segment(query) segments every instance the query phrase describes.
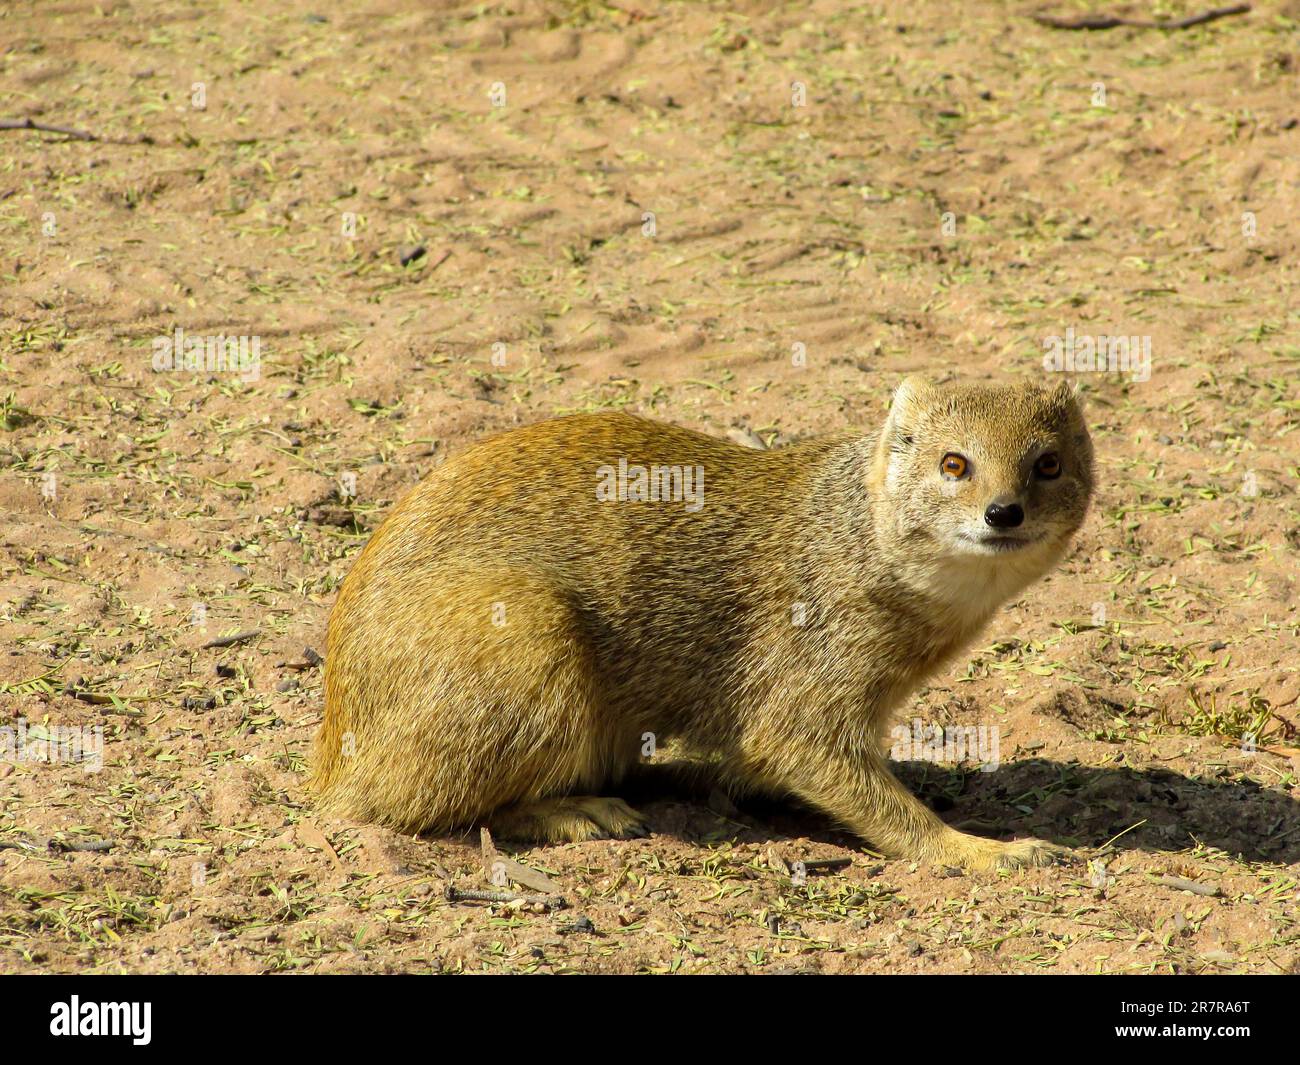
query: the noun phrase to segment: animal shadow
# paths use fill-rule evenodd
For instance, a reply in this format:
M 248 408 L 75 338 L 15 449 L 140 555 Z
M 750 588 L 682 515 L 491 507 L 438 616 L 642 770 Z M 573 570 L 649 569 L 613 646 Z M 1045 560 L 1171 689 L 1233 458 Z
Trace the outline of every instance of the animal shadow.
M 1032 836 L 1083 851 L 1110 843 L 1116 850 L 1177 851 L 1203 844 L 1249 861 L 1289 864 L 1300 861 L 1300 802 L 1283 792 L 1249 781 L 1187 776 L 1162 768 L 1095 767 L 1038 759 L 1003 764 L 989 772 L 923 762 L 894 762 L 893 769 L 907 787 L 957 829 L 997 838 Z M 763 842 L 798 836 L 857 848 L 859 841 L 792 797 L 775 795 L 727 797 L 699 776 L 688 778 L 670 771 L 659 777 L 640 777 L 623 795 L 647 815 L 651 830 L 697 844 L 718 841 Z

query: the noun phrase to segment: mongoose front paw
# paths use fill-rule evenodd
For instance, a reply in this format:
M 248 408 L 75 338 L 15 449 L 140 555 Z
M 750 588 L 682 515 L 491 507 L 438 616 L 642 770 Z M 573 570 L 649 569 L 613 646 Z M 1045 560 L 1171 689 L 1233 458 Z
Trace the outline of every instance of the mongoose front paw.
M 999 844 L 999 849 L 996 853 L 996 868 L 1014 869 L 1037 866 L 1047 866 L 1063 861 L 1070 855 L 1066 848 L 1035 839 L 1028 839 Z
M 1036 839 L 1029 839 L 1003 842 L 957 833 L 957 839 L 950 842 L 941 861 L 945 864 L 957 865 L 975 871 L 990 871 L 1000 869 L 1014 869 L 1050 865 L 1067 858 L 1070 852 L 1065 848 Z

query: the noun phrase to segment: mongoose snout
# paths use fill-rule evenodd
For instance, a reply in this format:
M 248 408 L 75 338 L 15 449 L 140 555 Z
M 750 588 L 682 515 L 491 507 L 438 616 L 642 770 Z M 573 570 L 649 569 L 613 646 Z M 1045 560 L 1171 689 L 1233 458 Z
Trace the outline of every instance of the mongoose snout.
M 995 502 L 990 504 L 985 511 L 984 518 L 987 524 L 995 528 L 1004 529 L 1020 527 L 1024 520 L 1024 510 L 1020 505 L 1015 503 L 1004 505 Z
M 893 718 L 916 688 L 971 642 L 996 610 L 1057 564 L 1083 520 L 1092 491 L 1092 449 L 1080 406 L 1069 387 L 939 385 L 911 377 L 897 390 L 883 425 L 765 452 L 621 413 L 562 417 L 490 438 L 442 464 L 395 506 L 348 573 L 330 618 L 325 669 L 325 715 L 317 740 L 312 784 L 325 810 L 410 831 L 449 831 L 487 822 L 502 837 L 568 841 L 642 833 L 641 815 L 608 792 L 665 743 L 698 757 L 732 793 L 759 790 L 795 795 L 888 854 L 983 869 L 1048 861 L 1054 849 L 1038 841 L 998 842 L 949 828 L 893 777 L 884 747 Z

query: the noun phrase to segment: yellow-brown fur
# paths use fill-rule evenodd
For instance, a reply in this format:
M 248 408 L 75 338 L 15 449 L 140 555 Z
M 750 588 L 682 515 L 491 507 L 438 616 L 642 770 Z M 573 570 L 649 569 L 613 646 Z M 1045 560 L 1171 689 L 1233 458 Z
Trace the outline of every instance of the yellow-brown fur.
M 995 609 L 1055 565 L 1082 520 L 1092 486 L 1092 453 L 1082 416 L 1069 389 L 939 387 L 911 378 L 898 390 L 885 427 L 868 435 L 852 433 L 764 452 L 622 414 L 582 415 L 548 421 L 486 440 L 433 472 L 395 507 L 346 578 L 330 620 L 325 671 L 326 711 L 317 746 L 313 786 L 327 810 L 407 830 L 447 830 L 486 821 L 503 834 L 562 840 L 637 832 L 641 819 L 620 801 L 597 797 L 640 761 L 644 734 L 708 755 L 731 790 L 775 790 L 797 795 L 889 854 L 982 868 L 1046 861 L 1050 848 L 1034 840 L 1006 844 L 950 830 L 893 777 L 883 749 L 892 714 L 914 688 L 971 641 Z M 603 501 L 597 497 L 598 467 L 628 464 L 703 467 L 703 506 L 693 512 L 680 501 Z M 1016 552 L 985 554 L 962 539 L 993 497 L 1020 499 L 1041 540 Z M 976 473 L 956 484 L 935 475 L 946 450 L 970 455 Z M 1031 463 L 1045 447 L 1060 453 L 1066 470 L 1049 484 L 1035 481 Z

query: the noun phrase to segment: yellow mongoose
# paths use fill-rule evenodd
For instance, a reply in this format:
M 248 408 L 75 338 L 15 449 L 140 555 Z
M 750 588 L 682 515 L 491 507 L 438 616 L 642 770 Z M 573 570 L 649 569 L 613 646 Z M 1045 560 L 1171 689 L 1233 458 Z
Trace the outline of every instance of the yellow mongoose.
M 1055 565 L 1083 520 L 1092 490 L 1092 448 L 1083 415 L 1070 388 L 939 386 L 911 377 L 897 390 L 883 428 L 762 451 L 620 413 L 562 417 L 488 439 L 435 470 L 393 509 L 346 577 L 329 621 L 325 669 L 325 716 L 317 741 L 313 786 L 326 810 L 408 831 L 452 829 L 485 822 L 504 837 L 567 840 L 642 833 L 641 817 L 620 799 L 597 796 L 641 759 L 646 733 L 707 755 L 732 793 L 759 789 L 797 795 L 889 855 L 978 868 L 1046 863 L 1055 849 L 1037 840 L 999 842 L 950 829 L 891 774 L 884 751 L 893 711 L 926 678 L 972 640 L 997 608 Z

